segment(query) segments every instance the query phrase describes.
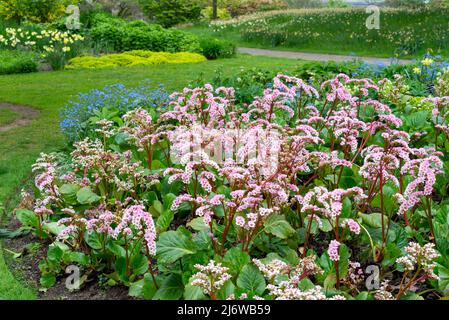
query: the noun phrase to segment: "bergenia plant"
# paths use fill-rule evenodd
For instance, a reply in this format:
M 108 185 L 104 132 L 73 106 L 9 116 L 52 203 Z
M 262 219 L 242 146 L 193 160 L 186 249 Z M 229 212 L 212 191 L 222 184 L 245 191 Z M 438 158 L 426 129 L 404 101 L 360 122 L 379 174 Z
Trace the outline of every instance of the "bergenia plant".
M 119 283 L 129 286 L 131 295 L 151 299 L 334 299 L 403 298 L 426 291 L 438 281 L 438 268 L 447 268 L 438 250 L 446 250 L 437 242 L 442 233 L 443 212 L 436 220 L 435 207 L 443 202 L 439 193 L 444 164 L 441 135 L 445 132 L 445 98 L 435 98 L 435 143 L 425 144 L 411 132 L 402 131 L 403 119 L 394 114 L 390 96 L 381 91 L 386 82 L 375 83 L 369 79 L 352 79 L 342 74 L 316 88 L 301 79 L 284 75 L 277 76 L 267 88 L 249 104 L 238 104 L 234 88 L 206 86 L 186 89 L 170 96 L 170 108 L 158 112 L 137 108 L 125 114 L 121 121 L 99 120 L 93 137 L 75 143 L 70 159 L 63 165 L 50 155 L 43 155 L 35 165 L 37 194 L 32 211 L 20 210 L 17 214 L 25 221 L 35 221 L 36 232 L 43 241 L 53 242 L 48 258 L 41 263 L 44 286 L 51 286 L 66 264 L 76 263 L 107 278 L 110 285 Z M 382 267 L 378 287 L 364 288 L 364 269 L 373 265 Z M 383 279 L 386 274 L 394 275 L 392 279 Z M 435 292 L 446 290 L 439 285 Z

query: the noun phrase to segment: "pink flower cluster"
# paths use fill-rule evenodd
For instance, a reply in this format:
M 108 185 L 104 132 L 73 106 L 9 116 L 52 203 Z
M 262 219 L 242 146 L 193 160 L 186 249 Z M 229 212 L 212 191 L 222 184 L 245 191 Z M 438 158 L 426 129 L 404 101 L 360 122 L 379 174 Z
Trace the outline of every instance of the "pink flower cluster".
M 153 219 L 150 213 L 146 212 L 144 206 L 140 205 L 135 205 L 125 209 L 125 210 L 120 222 L 114 230 L 113 237 L 117 238 L 121 232 L 122 233 L 128 236 L 134 235 L 132 229 L 131 231 L 131 226 L 140 231 L 143 232 L 144 237 L 148 250 L 149 254 L 154 256 L 156 253 L 156 231 Z
M 419 152 L 415 152 L 419 158 L 411 160 L 404 164 L 401 171 L 402 174 L 408 174 L 415 179 L 406 187 L 406 188 L 403 194 L 397 194 L 396 196 L 400 204 L 400 207 L 398 211 L 398 215 L 402 215 L 407 211 L 413 208 L 421 201 L 422 197 L 431 196 L 433 192 L 433 188 L 436 181 L 437 175 L 443 173 L 443 163 L 439 157 L 441 154 L 436 152 L 433 150 L 420 150 Z
M 303 197 L 297 197 L 298 202 L 302 207 L 302 211 L 304 212 L 322 215 L 324 217 L 335 219 L 337 217 L 341 214 L 343 206 L 342 202 L 345 197 L 353 196 L 356 201 L 360 201 L 364 198 L 364 194 L 361 188 L 357 187 L 346 189 L 337 189 L 330 191 L 323 187 L 316 187 L 310 191 Z
M 332 240 L 329 245 L 328 251 L 327 251 L 329 256 L 332 261 L 337 262 L 340 260 L 340 256 L 339 249 L 341 244 L 337 241 L 336 240 Z

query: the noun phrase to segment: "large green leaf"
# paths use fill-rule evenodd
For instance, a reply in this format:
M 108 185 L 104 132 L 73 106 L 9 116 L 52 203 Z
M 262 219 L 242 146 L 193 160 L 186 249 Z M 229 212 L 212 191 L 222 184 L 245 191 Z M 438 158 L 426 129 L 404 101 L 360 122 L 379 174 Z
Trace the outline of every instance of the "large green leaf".
M 184 297 L 185 300 L 206 300 L 207 298 L 204 293 L 202 288 L 201 288 L 197 286 L 192 286 L 189 280 L 189 283 L 185 286 Z
M 129 295 L 132 297 L 136 297 L 143 298 L 147 300 L 151 300 L 155 294 L 157 290 L 157 289 L 152 279 L 152 278 L 151 274 L 147 273 L 148 274 L 145 274 L 144 278 L 138 281 L 131 284 L 129 290 Z
M 196 217 L 189 222 L 187 223 L 187 227 L 189 227 L 196 231 L 209 230 L 209 226 L 204 223 L 204 219 L 201 217 Z
M 63 198 L 71 204 L 75 204 L 77 199 L 77 193 L 80 189 L 80 187 L 78 185 L 74 184 L 64 184 L 59 188 L 59 192 L 60 192 Z
M 373 213 L 369 214 L 360 214 L 361 217 L 364 224 L 370 227 L 375 228 L 381 228 L 382 226 L 382 215 L 379 213 Z M 384 222 L 386 225 L 388 221 L 388 217 L 384 215 Z
M 244 289 L 249 293 L 258 295 L 262 295 L 265 290 L 266 286 L 265 280 L 258 268 L 251 264 L 246 264 L 243 268 L 237 280 L 237 286 L 242 289 Z
M 56 278 L 54 274 L 52 273 L 44 273 L 41 275 L 40 282 L 41 286 L 45 288 L 49 288 L 53 286 L 56 282 Z
M 16 216 L 19 221 L 24 225 L 26 226 L 30 226 L 37 229 L 39 227 L 39 223 L 38 216 L 32 211 L 24 209 L 18 209 L 16 212 Z
M 396 190 L 391 187 L 387 185 L 384 185 L 382 191 L 383 189 L 383 200 L 384 212 L 391 213 L 394 209 L 397 204 L 397 202 L 394 196 L 397 192 Z M 381 208 L 381 199 L 380 194 L 377 194 L 374 198 L 371 203 L 371 205 L 377 208 Z
M 167 230 L 170 226 L 170 225 L 174 218 L 174 215 L 172 211 L 170 210 L 165 210 L 158 218 L 156 224 L 156 230 L 158 234 L 159 234 Z
M 437 271 L 438 269 L 438 274 L 439 278 L 438 283 L 439 289 L 446 295 L 448 295 L 449 293 L 449 268 L 446 267 L 440 264 L 438 264 Z
M 195 246 L 192 240 L 183 233 L 178 231 L 168 231 L 162 234 L 161 234 L 157 243 L 157 257 L 159 262 L 166 263 L 172 263 L 186 255 L 189 255 L 195 253 Z
M 80 265 L 85 266 L 89 265 L 90 261 L 90 256 L 85 254 L 81 252 L 69 252 L 63 257 L 69 262 L 76 263 Z
M 147 272 L 149 268 L 148 258 L 143 255 L 137 255 L 132 259 L 131 264 L 133 271 L 134 274 L 137 275 L 143 274 Z
M 217 296 L 218 299 L 221 300 L 225 300 L 231 295 L 235 293 L 236 289 L 236 288 L 233 282 L 231 281 L 227 281 L 222 288 L 218 291 Z
M 229 268 L 229 271 L 232 276 L 237 276 L 244 266 L 248 264 L 251 260 L 249 254 L 245 252 L 243 252 L 240 247 L 235 247 L 226 252 L 226 253 L 223 260 L 224 265 Z
M 277 237 L 282 239 L 286 239 L 295 233 L 295 231 L 291 226 L 285 219 L 283 216 L 274 214 L 267 218 L 264 224 L 265 228 L 264 227 L 265 232 L 273 235 Z
M 86 242 L 92 249 L 99 250 L 103 249 L 103 245 L 101 240 L 100 238 L 100 234 L 96 233 L 85 233 L 85 234 L 84 238 Z
M 184 286 L 182 281 L 182 277 L 178 274 L 173 273 L 166 278 L 162 283 L 160 287 L 157 291 L 153 298 L 155 300 L 176 300 L 180 299 L 183 295 L 184 290 Z
M 58 235 L 66 228 L 64 225 L 60 225 L 56 222 L 46 222 L 48 223 L 44 223 L 42 227 L 43 230 L 48 232 L 52 234 L 57 236 Z
M 81 189 L 76 193 L 77 201 L 81 204 L 91 204 L 96 202 L 100 200 L 102 198 L 96 194 L 92 191 L 90 187 L 85 187 Z

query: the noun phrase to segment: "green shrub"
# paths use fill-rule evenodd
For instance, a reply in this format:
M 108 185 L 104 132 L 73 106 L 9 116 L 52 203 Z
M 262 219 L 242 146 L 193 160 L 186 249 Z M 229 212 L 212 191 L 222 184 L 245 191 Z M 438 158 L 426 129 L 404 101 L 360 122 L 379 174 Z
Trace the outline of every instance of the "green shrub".
M 20 22 L 23 21 L 28 21 L 42 23 L 51 22 L 56 20 L 65 14 L 66 6 L 76 3 L 74 0 L 38 0 L 40 1 L 32 0 L 0 0 L 0 17 L 6 20 L 11 20 Z
M 310 79 L 319 80 L 332 77 L 337 75 L 341 73 L 352 75 L 361 66 L 361 62 L 353 61 L 337 62 L 333 61 L 321 62 L 311 61 L 305 63 L 299 68 L 293 72 L 295 76 L 305 79 Z
M 213 7 L 209 6 L 202 10 L 202 16 L 204 19 L 209 21 L 213 19 Z M 218 19 L 221 20 L 227 19 L 231 17 L 231 16 L 229 12 L 226 8 L 218 8 L 217 13 Z
M 0 74 L 6 74 L 25 73 L 36 72 L 38 68 L 38 62 L 35 54 L 28 52 L 23 51 L 7 50 L 2 50 L 0 53 Z
M 221 58 L 226 58 L 234 56 L 236 52 L 236 48 L 235 44 L 229 41 L 221 40 L 214 38 L 206 38 L 201 40 L 200 44 L 202 53 L 206 58 L 211 60 Z
M 109 18 L 102 17 L 102 20 L 96 21 L 90 32 L 91 39 L 96 43 L 100 42 L 111 46 L 115 51 L 120 52 L 135 50 L 143 50 L 173 52 L 200 52 L 199 40 L 197 36 L 180 30 L 172 29 L 165 29 L 159 25 L 149 24 L 143 21 L 139 21 L 127 22 L 123 20 L 115 18 Z
M 283 9 L 287 8 L 287 3 L 283 0 L 221 0 L 219 3 L 221 7 L 223 7 L 227 9 L 233 17 L 238 16 L 249 14 L 262 11 L 267 11 Z
M 153 21 L 166 27 L 170 27 L 180 23 L 183 23 L 191 21 L 199 20 L 201 16 L 201 12 L 203 8 L 204 0 L 140 0 L 144 13 Z
M 171 64 L 194 63 L 206 61 L 205 57 L 199 54 L 195 53 L 182 52 L 178 53 L 159 52 L 155 52 L 140 50 L 136 50 L 119 54 L 112 54 L 99 57 L 88 56 L 78 57 L 70 60 L 66 68 L 69 69 L 88 69 L 105 68 L 120 67 L 143 66 L 165 64 Z

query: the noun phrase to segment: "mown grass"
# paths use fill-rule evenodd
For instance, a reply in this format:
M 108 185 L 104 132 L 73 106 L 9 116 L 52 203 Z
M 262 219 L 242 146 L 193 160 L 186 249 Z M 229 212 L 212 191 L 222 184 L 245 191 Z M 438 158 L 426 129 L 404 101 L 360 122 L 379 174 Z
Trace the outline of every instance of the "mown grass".
M 8 109 L 0 109 L 0 126 L 6 125 L 11 123 L 17 118 L 17 114 L 14 112 Z
M 287 69 L 299 67 L 303 62 L 297 60 L 241 55 L 236 58 L 205 62 L 196 64 L 168 65 L 142 67 L 88 70 L 77 70 L 4 76 L 0 76 L 0 101 L 26 105 L 40 110 L 40 117 L 26 126 L 0 133 L 0 201 L 10 210 L 13 206 L 22 186 L 30 175 L 30 168 L 40 152 L 50 152 L 64 149 L 65 141 L 59 130 L 59 110 L 69 101 L 76 98 L 78 93 L 112 84 L 120 83 L 130 86 L 136 86 L 143 81 L 154 85 L 163 84 L 169 91 L 180 90 L 191 82 L 203 75 L 204 79 L 212 79 L 217 69 L 222 69 L 225 75 L 230 75 L 243 68 L 250 68 L 257 67 L 281 71 Z M 0 299 L 26 299 L 35 298 L 35 290 L 26 288 L 12 276 L 4 262 L 0 247 Z
M 437 53 L 449 55 L 449 35 L 448 31 L 449 11 L 440 9 L 401 10 L 382 8 L 380 12 L 380 29 L 367 30 L 366 21 L 370 14 L 366 13 L 365 9 L 352 9 L 333 9 L 287 10 L 243 17 L 238 20 L 227 22 L 211 27 L 206 26 L 189 28 L 192 33 L 214 36 L 231 40 L 241 46 L 258 47 L 323 53 L 350 54 L 386 57 L 400 56 L 405 57 L 419 57 L 430 49 Z

